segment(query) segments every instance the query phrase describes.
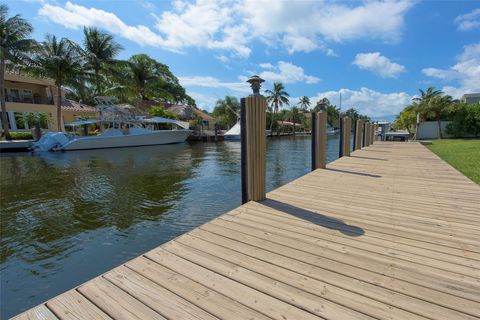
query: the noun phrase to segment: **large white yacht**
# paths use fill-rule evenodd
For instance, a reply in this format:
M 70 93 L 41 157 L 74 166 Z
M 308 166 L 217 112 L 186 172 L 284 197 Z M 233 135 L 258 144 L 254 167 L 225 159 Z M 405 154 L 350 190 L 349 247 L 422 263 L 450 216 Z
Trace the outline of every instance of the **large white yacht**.
M 112 97 L 97 97 L 96 100 L 99 111 L 102 116 L 100 119 L 84 120 L 77 121 L 65 125 L 72 127 L 73 134 L 69 134 L 65 132 L 51 132 L 45 135 L 37 142 L 33 144 L 34 150 L 47 151 L 64 151 L 109 148 L 142 146 L 168 144 L 184 142 L 193 131 L 188 130 L 188 123 L 172 119 L 158 117 L 150 118 L 141 118 L 135 117 L 127 110 L 121 109 L 114 105 Z M 84 127 L 92 124 L 97 124 L 102 129 L 100 134 L 91 136 L 78 136 L 75 134 L 77 127 Z M 158 129 L 161 125 L 170 127 L 170 129 Z

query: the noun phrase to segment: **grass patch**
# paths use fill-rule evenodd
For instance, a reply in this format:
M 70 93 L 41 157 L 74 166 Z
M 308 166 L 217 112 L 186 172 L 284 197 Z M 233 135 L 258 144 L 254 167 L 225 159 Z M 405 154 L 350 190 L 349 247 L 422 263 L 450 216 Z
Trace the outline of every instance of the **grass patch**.
M 480 139 L 442 139 L 440 140 L 433 140 L 431 145 L 426 145 L 429 149 L 469 178 L 478 184 L 480 184 Z

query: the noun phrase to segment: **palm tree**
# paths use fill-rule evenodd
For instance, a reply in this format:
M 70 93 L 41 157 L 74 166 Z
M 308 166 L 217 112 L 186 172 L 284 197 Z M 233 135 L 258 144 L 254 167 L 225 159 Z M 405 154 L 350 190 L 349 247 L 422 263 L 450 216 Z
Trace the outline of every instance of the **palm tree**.
M 298 104 L 299 105 L 302 112 L 307 112 L 309 107 L 311 103 L 309 97 L 305 96 L 304 96 L 300 98 Z
M 84 46 L 84 52 L 86 63 L 85 68 L 86 68 L 94 71 L 96 95 L 103 95 L 101 73 L 104 69 L 106 65 L 113 63 L 115 58 L 122 49 L 124 48 L 114 40 L 113 36 L 105 32 L 103 32 L 94 27 L 84 27 L 84 38 L 83 42 Z
M 74 79 L 77 79 L 83 75 L 81 48 L 73 42 L 65 38 L 58 39 L 52 35 L 47 35 L 44 41 L 38 45 L 36 50 L 32 58 L 32 71 L 37 75 L 53 79 L 55 83 L 57 97 L 56 101 L 57 111 L 57 121 L 58 131 L 62 131 L 62 116 L 61 112 L 62 96 L 62 87 Z
M 423 109 L 425 112 L 429 112 L 434 113 L 437 122 L 438 128 L 439 138 L 442 139 L 441 124 L 441 115 L 453 102 L 453 101 L 452 97 L 448 95 L 442 96 L 437 95 L 429 99 L 427 104 L 425 104 Z
M 283 84 L 278 82 L 275 82 L 272 90 L 269 89 L 265 91 L 268 95 L 266 98 L 268 102 L 272 105 L 273 113 L 271 122 L 270 127 L 270 131 L 272 130 L 274 119 L 275 121 L 275 115 L 278 111 L 280 106 L 281 107 L 285 104 L 289 104 L 289 95 L 285 90 L 285 88 Z
M 297 107 L 292 107 L 290 111 L 290 118 L 293 124 L 293 134 L 295 137 L 296 127 L 296 123 L 300 123 L 300 109 Z
M 27 59 L 27 52 L 33 47 L 34 41 L 28 38 L 34 28 L 25 20 L 18 15 L 8 18 L 8 6 L 1 4 L 0 7 L 0 89 L 1 111 L 1 120 L 6 140 L 10 140 L 11 138 L 8 128 L 8 123 L 6 107 L 5 86 L 4 82 L 6 65 L 7 60 L 14 63 L 22 62 Z
M 420 95 L 420 97 L 416 97 L 412 99 L 416 103 L 418 108 L 417 108 L 421 118 L 425 118 L 425 117 L 428 112 L 424 112 L 429 109 L 428 108 L 427 106 L 430 100 L 443 94 L 443 92 L 439 90 L 435 90 L 435 88 L 434 87 L 430 87 L 426 90 L 419 89 Z
M 134 96 L 135 105 L 138 110 L 142 110 L 143 100 L 147 100 L 147 95 L 146 91 L 148 85 L 158 82 L 164 75 L 155 65 L 157 62 L 149 57 L 145 54 L 138 54 L 130 57 L 127 61 L 123 61 L 119 63 L 113 68 L 112 73 L 117 82 L 114 86 L 110 87 L 107 91 L 111 93 L 122 92 L 124 96 L 127 92 L 130 96 Z M 155 88 L 159 91 L 165 91 L 161 88 Z

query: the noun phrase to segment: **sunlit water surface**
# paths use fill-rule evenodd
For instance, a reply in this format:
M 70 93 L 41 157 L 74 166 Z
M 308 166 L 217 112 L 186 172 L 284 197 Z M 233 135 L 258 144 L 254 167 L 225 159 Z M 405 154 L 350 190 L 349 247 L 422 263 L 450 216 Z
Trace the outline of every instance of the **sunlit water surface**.
M 186 232 L 241 204 L 240 177 L 240 142 L 221 142 L 216 143 L 188 143 L 173 145 L 57 153 L 35 154 L 24 153 L 4 154 L 0 157 L 1 225 L 1 254 L 0 261 L 1 283 L 1 319 L 7 318 L 44 301 Z M 267 189 L 272 190 L 310 171 L 311 137 L 298 137 L 269 138 L 267 145 Z M 338 158 L 338 137 L 329 137 L 327 161 Z

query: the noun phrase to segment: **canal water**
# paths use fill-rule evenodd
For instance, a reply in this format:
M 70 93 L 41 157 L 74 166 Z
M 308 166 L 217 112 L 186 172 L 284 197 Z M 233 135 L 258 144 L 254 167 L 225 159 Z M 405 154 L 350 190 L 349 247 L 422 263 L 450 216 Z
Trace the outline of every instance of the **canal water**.
M 35 154 L 26 153 L 4 154 L 0 157 L 1 258 L 0 263 L 1 287 L 1 318 L 5 319 L 42 302 L 184 233 L 241 204 L 240 177 L 240 142 L 203 143 L 199 142 L 173 145 L 57 153 Z M 267 189 L 271 190 L 309 172 L 311 167 L 311 141 L 309 136 L 270 138 L 267 144 Z M 338 157 L 338 136 L 331 136 L 327 145 L 327 158 L 329 162 Z

